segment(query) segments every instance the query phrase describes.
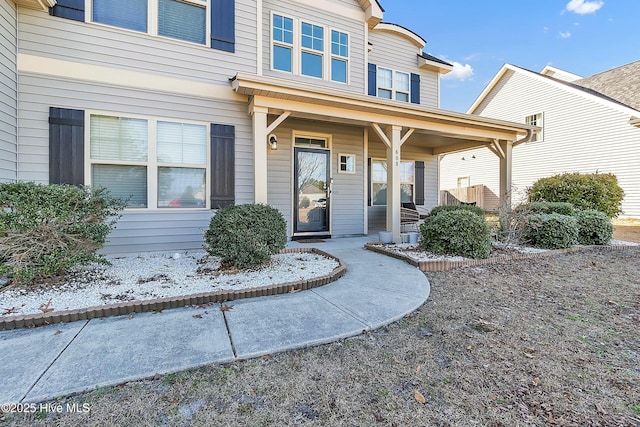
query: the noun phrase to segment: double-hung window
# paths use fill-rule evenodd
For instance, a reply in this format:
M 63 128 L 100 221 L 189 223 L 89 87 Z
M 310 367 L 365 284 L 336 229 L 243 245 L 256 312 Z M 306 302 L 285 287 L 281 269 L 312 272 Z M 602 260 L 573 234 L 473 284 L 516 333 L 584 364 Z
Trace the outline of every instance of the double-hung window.
M 208 0 L 92 0 L 92 21 L 118 27 L 205 45 L 207 41 L 207 21 L 209 4 Z M 148 18 L 153 16 L 153 22 Z
M 348 45 L 349 39 L 348 34 L 335 30 L 331 30 L 331 80 L 336 82 L 347 83 L 348 67 L 348 52 L 349 50 Z
M 372 160 L 371 169 L 372 195 L 372 205 L 387 205 L 387 162 L 384 160 Z M 415 164 L 411 161 L 401 161 L 400 168 L 401 202 L 414 202 Z
M 203 124 L 177 122 L 154 119 L 143 119 L 92 114 L 90 118 L 89 147 L 91 185 L 108 188 L 113 196 L 128 199 L 127 206 L 131 208 L 194 208 L 206 206 L 207 158 L 207 126 Z
M 312 77 L 323 78 L 324 50 L 324 28 L 320 26 L 304 22 L 301 22 L 301 74 Z
M 410 88 L 411 84 L 410 79 L 410 74 L 380 67 L 377 70 L 377 91 L 378 97 L 406 102 L 410 102 Z
M 275 70 L 342 83 L 348 83 L 349 65 L 349 34 L 326 26 L 320 25 L 274 13 L 272 17 L 271 28 L 271 68 Z
M 293 56 L 294 44 L 293 19 L 279 15 L 273 14 L 273 31 L 272 35 L 273 43 L 273 49 L 272 53 L 273 59 L 273 68 L 280 71 L 291 72 L 293 71 Z

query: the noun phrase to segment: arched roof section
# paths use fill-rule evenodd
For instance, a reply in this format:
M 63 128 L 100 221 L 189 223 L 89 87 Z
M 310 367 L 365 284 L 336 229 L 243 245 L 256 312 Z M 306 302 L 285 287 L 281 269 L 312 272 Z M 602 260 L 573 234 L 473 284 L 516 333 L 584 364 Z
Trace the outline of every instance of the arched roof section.
M 372 29 L 375 31 L 380 31 L 385 32 L 392 33 L 401 37 L 409 41 L 415 45 L 417 49 L 422 49 L 426 46 L 426 41 L 421 37 L 412 31 L 402 26 L 395 24 L 391 23 L 381 22 Z

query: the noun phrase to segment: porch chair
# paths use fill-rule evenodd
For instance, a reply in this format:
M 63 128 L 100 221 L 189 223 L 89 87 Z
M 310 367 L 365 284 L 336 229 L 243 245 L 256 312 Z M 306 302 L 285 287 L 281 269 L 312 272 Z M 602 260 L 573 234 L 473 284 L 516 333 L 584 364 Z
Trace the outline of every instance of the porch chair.
M 411 231 L 418 231 L 418 224 L 422 218 L 414 203 L 410 202 L 402 203 L 401 210 L 401 232 L 403 233 L 407 232 L 407 228 Z

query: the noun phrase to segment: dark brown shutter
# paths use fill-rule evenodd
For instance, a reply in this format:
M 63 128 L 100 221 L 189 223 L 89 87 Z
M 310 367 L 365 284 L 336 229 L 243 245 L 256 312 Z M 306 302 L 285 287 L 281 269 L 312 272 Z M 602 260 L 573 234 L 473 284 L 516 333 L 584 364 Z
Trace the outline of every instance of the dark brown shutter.
M 424 187 L 425 179 L 425 163 L 422 161 L 415 161 L 415 205 L 425 205 L 425 191 Z
M 235 204 L 235 127 L 231 125 L 211 124 L 211 208 L 216 209 L 230 205 Z
M 84 111 L 69 109 L 50 107 L 49 120 L 49 184 L 61 184 L 84 185 Z

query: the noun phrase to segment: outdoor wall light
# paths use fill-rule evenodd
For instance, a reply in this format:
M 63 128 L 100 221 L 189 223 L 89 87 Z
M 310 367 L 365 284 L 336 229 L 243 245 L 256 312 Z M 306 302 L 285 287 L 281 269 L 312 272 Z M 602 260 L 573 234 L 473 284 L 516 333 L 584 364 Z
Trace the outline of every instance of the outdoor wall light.
M 269 142 L 270 149 L 274 151 L 277 150 L 277 138 L 275 134 L 271 134 L 270 136 L 269 134 L 268 144 Z

